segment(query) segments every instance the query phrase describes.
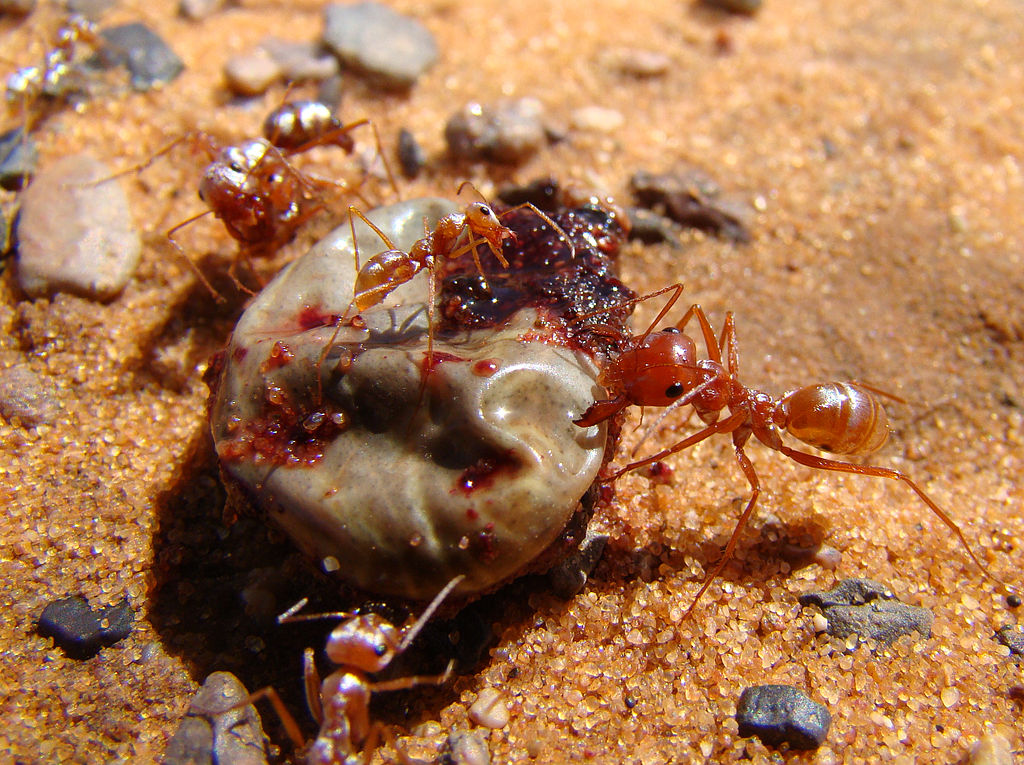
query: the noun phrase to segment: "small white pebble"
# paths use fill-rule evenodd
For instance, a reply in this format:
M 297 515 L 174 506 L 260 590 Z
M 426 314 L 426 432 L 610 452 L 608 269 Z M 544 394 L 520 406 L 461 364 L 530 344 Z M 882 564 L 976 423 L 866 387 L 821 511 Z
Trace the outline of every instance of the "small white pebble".
M 469 718 L 475 723 L 484 727 L 495 729 L 503 728 L 508 722 L 510 717 L 507 703 L 503 694 L 497 690 L 489 687 L 484 689 L 480 692 L 468 711 Z
M 945 687 L 940 694 L 940 699 L 943 705 L 947 708 L 953 707 L 960 700 L 960 693 L 955 687 Z
M 812 618 L 812 626 L 816 633 L 825 633 L 828 629 L 828 620 L 823 614 L 817 613 Z

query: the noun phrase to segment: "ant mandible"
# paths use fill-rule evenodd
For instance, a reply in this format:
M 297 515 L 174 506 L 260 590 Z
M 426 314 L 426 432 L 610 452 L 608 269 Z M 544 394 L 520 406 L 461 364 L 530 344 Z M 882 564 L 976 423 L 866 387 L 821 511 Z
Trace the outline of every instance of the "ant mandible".
M 297 614 L 309 602 L 305 598 L 277 618 L 279 624 L 326 619 L 342 619 L 327 638 L 325 652 L 336 669 L 322 681 L 316 668 L 312 649 L 308 647 L 304 653 L 304 675 L 307 704 L 321 729 L 306 754 L 306 761 L 312 765 L 336 765 L 353 761 L 352 757 L 362 750 L 365 763 L 375 747 L 382 725 L 370 722 L 369 703 L 373 692 L 409 689 L 421 685 L 442 685 L 450 678 L 454 661 L 450 662 L 445 672 L 437 676 L 411 676 L 371 683 L 370 675 L 383 671 L 394 658 L 405 651 L 448 596 L 465 577 L 460 575 L 452 579 L 435 597 L 412 625 L 399 629 L 379 615 L 374 613 L 359 615 L 348 612 Z M 270 700 L 296 747 L 300 749 L 306 744 L 297 723 L 272 686 L 253 693 L 246 701 L 246 705 L 264 697 Z
M 743 448 L 751 436 L 798 463 L 812 468 L 895 479 L 906 484 L 957 537 L 982 574 L 1006 587 L 976 556 L 957 523 L 908 476 L 892 468 L 855 464 L 814 455 L 787 446 L 781 438 L 784 431 L 810 446 L 840 455 L 870 454 L 884 445 L 889 431 L 886 413 L 876 394 L 890 395 L 860 382 L 837 382 L 814 384 L 787 393 L 778 399 L 742 383 L 739 378 L 738 349 L 733 313 L 728 311 L 720 338 L 716 339 L 710 323 L 700 305 L 692 305 L 675 326 L 654 333 L 652 329 L 668 313 L 681 294 L 683 284 L 675 284 L 637 299 L 630 304 L 671 292 L 670 300 L 643 334 L 632 339 L 601 373 L 600 381 L 613 396 L 593 403 L 575 423 L 584 428 L 608 419 L 629 405 L 667 407 L 690 405 L 707 426 L 671 446 L 622 468 L 609 477 L 610 482 L 633 470 L 662 460 L 717 434 L 732 434 L 734 453 L 752 493 L 722 553 L 687 610 L 687 617 L 733 555 L 737 542 L 753 511 L 761 491 L 759 479 Z M 683 331 L 693 318 L 699 325 L 708 357 L 697 360 L 697 343 Z

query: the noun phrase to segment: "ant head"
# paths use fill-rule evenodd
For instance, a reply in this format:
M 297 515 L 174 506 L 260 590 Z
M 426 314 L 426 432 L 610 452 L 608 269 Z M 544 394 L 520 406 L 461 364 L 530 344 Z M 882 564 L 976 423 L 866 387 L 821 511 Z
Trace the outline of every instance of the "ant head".
M 398 651 L 400 632 L 396 627 L 377 614 L 366 614 L 348 619 L 339 624 L 328 637 L 326 647 L 327 656 L 335 665 L 353 667 L 368 673 L 378 672 L 388 665 Z
M 672 328 L 650 334 L 634 351 L 623 353 L 619 360 L 619 370 L 626 395 L 633 404 L 659 407 L 668 406 L 693 389 L 699 384 L 701 376 L 696 360 L 696 346 L 691 337 Z

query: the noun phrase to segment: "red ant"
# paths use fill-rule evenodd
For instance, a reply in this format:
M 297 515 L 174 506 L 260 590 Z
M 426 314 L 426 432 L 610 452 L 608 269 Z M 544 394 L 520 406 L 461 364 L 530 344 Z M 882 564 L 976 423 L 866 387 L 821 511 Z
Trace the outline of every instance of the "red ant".
M 408 252 L 399 249 L 385 233 L 354 206 L 349 206 L 349 219 L 352 236 L 356 270 L 353 288 L 353 297 L 347 309 L 337 320 L 336 330 L 320 355 L 318 370 L 342 327 L 350 325 L 359 314 L 381 303 L 391 292 L 411 280 L 425 268 L 430 274 L 428 285 L 428 327 L 433 328 L 439 266 L 442 259 L 451 261 L 470 253 L 483 282 L 483 287 L 489 290 L 478 247 L 485 244 L 504 269 L 510 265 L 502 253 L 502 244 L 507 239 L 515 239 L 515 234 L 500 222 L 500 218 L 486 202 L 472 202 L 461 211 L 441 217 L 432 230 L 424 222 L 425 236 L 413 243 Z M 360 264 L 355 237 L 354 216 L 359 218 L 379 236 L 387 248 Z M 529 202 L 505 212 L 525 207 L 531 209 L 556 231 L 568 245 L 571 257 L 575 257 L 575 247 L 565 231 L 546 214 Z M 433 332 L 428 333 L 427 370 L 431 370 L 433 355 Z M 457 195 L 470 182 L 466 181 L 459 185 Z
M 368 762 L 382 726 L 369 720 L 369 701 L 374 692 L 409 689 L 421 685 L 442 685 L 451 677 L 453 661 L 440 676 L 415 676 L 372 682 L 368 676 L 384 671 L 394 658 L 405 651 L 446 598 L 465 577 L 460 575 L 452 579 L 435 597 L 413 624 L 400 630 L 376 613 L 361 615 L 345 612 L 296 615 L 309 602 L 305 598 L 279 617 L 278 624 L 325 619 L 343 619 L 328 636 L 325 652 L 336 669 L 322 681 L 316 668 L 312 649 L 307 648 L 304 654 L 304 674 L 307 703 L 321 730 L 305 755 L 310 765 L 334 765 L 351 762 L 350 757 L 363 750 L 364 761 Z M 266 688 L 253 694 L 243 703 L 248 704 L 262 697 L 269 698 L 296 747 L 303 748 L 305 742 L 298 725 L 273 688 Z
M 984 576 L 1002 584 L 976 556 L 956 522 L 904 473 L 890 468 L 861 465 L 821 457 L 786 446 L 782 439 L 783 430 L 808 445 L 837 454 L 868 454 L 882 447 L 889 433 L 885 410 L 875 394 L 890 395 L 863 383 L 841 382 L 814 384 L 786 393 L 779 399 L 743 384 L 738 377 L 738 345 L 732 311 L 728 313 L 718 341 L 702 307 L 693 304 L 675 326 L 653 333 L 652 328 L 668 313 L 682 292 L 682 284 L 675 284 L 629 302 L 633 304 L 672 291 L 672 297 L 645 333 L 632 339 L 601 373 L 600 381 L 614 396 L 595 402 L 575 423 L 584 428 L 608 419 L 629 405 L 671 407 L 690 405 L 707 426 L 677 443 L 643 459 L 628 464 L 610 477 L 611 482 L 628 472 L 662 460 L 719 433 L 732 435 L 735 456 L 752 492 L 718 562 L 711 571 L 686 612 L 688 616 L 732 556 L 739 537 L 753 511 L 760 493 L 759 479 L 743 448 L 751 435 L 800 464 L 821 469 L 901 480 L 950 528 Z M 697 360 L 696 342 L 683 331 L 694 317 L 699 324 L 708 358 Z
M 342 124 L 324 104 L 308 101 L 285 102 L 267 116 L 263 127 L 264 137 L 250 139 L 236 145 L 219 147 L 211 136 L 204 132 L 186 134 L 161 149 L 144 163 L 114 176 L 138 172 L 185 140 L 213 159 L 205 170 L 199 188 L 199 196 L 209 209 L 175 225 L 166 234 L 172 246 L 192 263 L 174 237 L 175 232 L 211 213 L 223 222 L 228 232 L 240 244 L 240 253 L 250 258 L 275 251 L 292 239 L 300 226 L 326 207 L 321 193 L 327 186 L 354 192 L 366 205 L 370 202 L 359 192 L 362 182 L 354 189 L 345 183 L 316 177 L 301 171 L 290 162 L 290 158 L 322 145 L 340 146 L 347 154 L 354 150 L 352 131 L 368 124 L 373 130 L 392 189 L 398 187 L 380 148 L 380 138 L 375 125 L 367 119 Z M 239 259 L 235 258 L 229 269 L 229 276 L 243 291 L 251 292 L 241 284 L 235 272 Z M 218 294 L 203 274 L 196 268 L 197 276 L 214 295 Z

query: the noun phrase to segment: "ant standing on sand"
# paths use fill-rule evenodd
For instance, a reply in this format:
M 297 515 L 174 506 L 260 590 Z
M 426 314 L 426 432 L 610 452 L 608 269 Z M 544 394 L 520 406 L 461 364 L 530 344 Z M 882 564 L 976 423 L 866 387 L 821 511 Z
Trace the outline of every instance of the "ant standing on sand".
M 784 431 L 806 444 L 836 454 L 869 454 L 883 446 L 889 431 L 884 408 L 875 394 L 890 395 L 862 383 L 838 382 L 815 384 L 789 392 L 777 400 L 767 393 L 746 386 L 739 380 L 738 349 L 733 314 L 728 312 L 719 340 L 699 304 L 691 306 L 675 326 L 653 333 L 653 328 L 670 310 L 681 294 L 682 284 L 675 284 L 634 300 L 633 304 L 672 291 L 670 300 L 643 334 L 633 338 L 626 349 L 613 358 L 599 380 L 613 394 L 611 398 L 595 402 L 575 423 L 581 427 L 589 427 L 611 417 L 629 405 L 668 407 L 691 405 L 707 427 L 650 456 L 627 465 L 610 476 L 610 482 L 635 469 L 659 461 L 719 433 L 731 434 L 736 458 L 752 492 L 718 562 L 713 567 L 685 614 L 689 614 L 732 556 L 739 536 L 750 518 L 760 493 L 759 479 L 743 448 L 751 435 L 770 448 L 803 465 L 819 469 L 902 480 L 957 537 L 984 576 L 1001 583 L 976 556 L 956 522 L 904 473 L 890 468 L 860 465 L 818 456 L 789 447 L 781 440 Z M 699 324 L 708 358 L 697 360 L 696 342 L 683 331 L 693 318 Z
M 350 758 L 362 750 L 366 763 L 377 743 L 383 725 L 369 721 L 369 702 L 373 692 L 409 689 L 421 685 L 442 685 L 451 677 L 452 662 L 440 676 L 412 676 L 371 683 L 369 676 L 385 670 L 394 658 L 405 651 L 446 598 L 464 577 L 460 575 L 452 579 L 436 596 L 413 624 L 400 630 L 377 614 L 358 615 L 347 612 L 296 615 L 308 602 L 302 600 L 278 618 L 278 624 L 327 619 L 343 619 L 327 638 L 326 655 L 337 668 L 322 681 L 316 668 L 312 649 L 306 649 L 304 656 L 304 674 L 307 703 L 321 730 L 305 755 L 310 765 L 334 765 L 350 762 Z M 302 749 L 305 742 L 298 725 L 272 687 L 252 693 L 245 705 L 264 697 L 271 701 L 295 746 Z

